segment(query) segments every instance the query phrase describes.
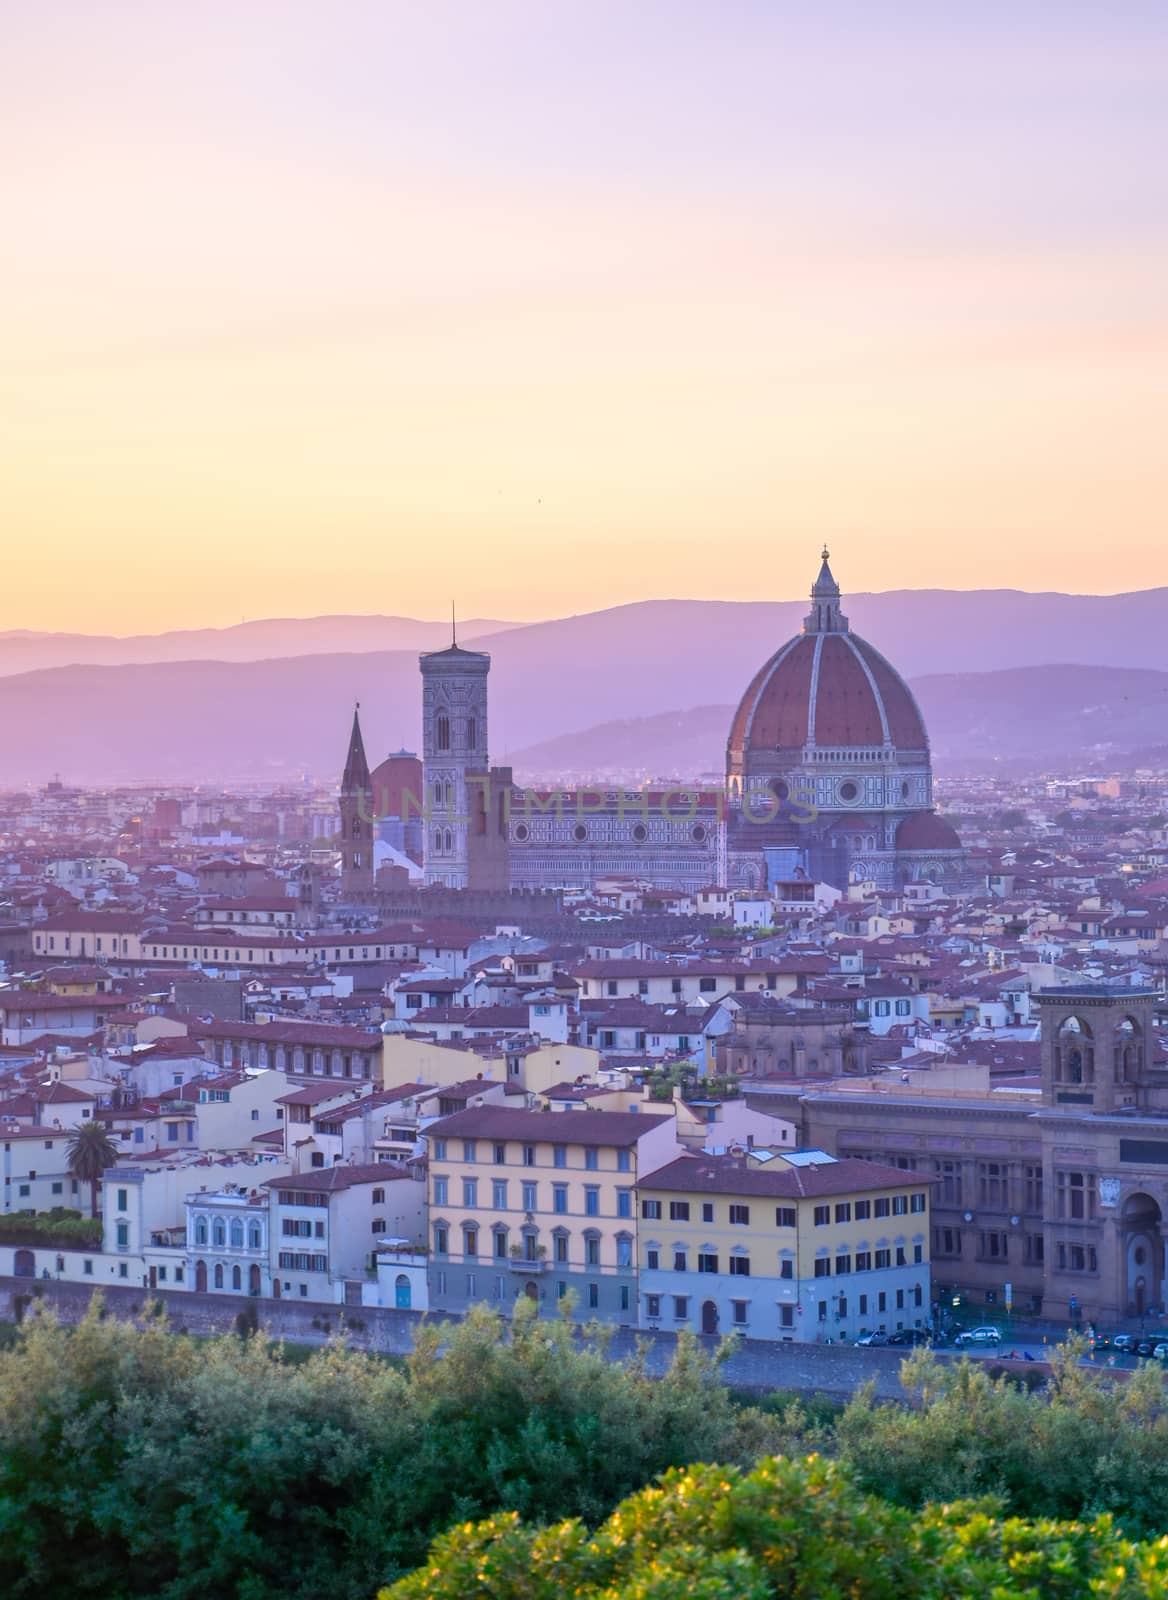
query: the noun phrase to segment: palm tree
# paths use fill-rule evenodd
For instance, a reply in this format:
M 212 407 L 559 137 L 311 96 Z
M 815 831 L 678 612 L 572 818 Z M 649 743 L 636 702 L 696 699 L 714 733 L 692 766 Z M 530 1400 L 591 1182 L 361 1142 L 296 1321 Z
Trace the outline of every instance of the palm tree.
M 119 1151 L 100 1121 L 90 1121 L 77 1126 L 71 1136 L 67 1148 L 67 1165 L 71 1178 L 89 1183 L 91 1190 L 91 1216 L 96 1219 L 99 1214 L 97 1201 L 98 1187 L 105 1170 L 117 1162 Z

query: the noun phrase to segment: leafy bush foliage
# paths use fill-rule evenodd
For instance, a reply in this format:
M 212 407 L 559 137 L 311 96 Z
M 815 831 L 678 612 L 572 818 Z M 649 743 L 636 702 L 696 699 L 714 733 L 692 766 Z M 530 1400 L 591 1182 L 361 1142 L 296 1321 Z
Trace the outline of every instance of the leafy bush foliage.
M 79 1211 L 55 1206 L 51 1211 L 32 1215 L 13 1213 L 0 1215 L 0 1244 L 54 1247 L 61 1249 L 100 1250 L 102 1242 L 102 1222 L 82 1217 Z
M 0 1592 L 11 1600 L 62 1594 L 192 1600 L 369 1599 L 379 1586 L 419 1564 L 433 1538 L 453 1523 L 508 1508 L 539 1522 L 568 1515 L 599 1523 L 626 1496 L 669 1467 L 702 1457 L 746 1462 L 783 1443 L 783 1423 L 734 1405 L 696 1343 L 683 1342 L 666 1378 L 652 1380 L 637 1361 L 623 1366 L 606 1360 L 601 1339 L 581 1341 L 570 1323 L 538 1321 L 523 1303 L 509 1330 L 489 1311 L 474 1312 L 461 1326 L 423 1327 L 416 1350 L 402 1368 L 334 1345 L 293 1366 L 260 1338 L 197 1341 L 176 1335 L 154 1316 L 137 1326 L 102 1318 L 97 1305 L 73 1332 L 38 1314 L 13 1349 L 0 1355 Z
M 456 1528 L 436 1542 L 423 1569 L 382 1592 L 381 1600 L 566 1600 L 838 1600 L 957 1600 L 985 1596 L 989 1600 L 1162 1600 L 1168 1593 L 1168 1539 L 1141 1546 L 1124 1540 L 1106 1516 L 1092 1524 L 1004 1519 L 992 1504 L 966 1502 L 912 1513 L 859 1491 L 842 1467 L 813 1456 L 804 1461 L 766 1459 L 751 1472 L 711 1467 L 670 1471 L 661 1483 L 630 1498 L 591 1537 L 578 1521 L 566 1520 L 544 1530 L 527 1530 L 513 1513 Z

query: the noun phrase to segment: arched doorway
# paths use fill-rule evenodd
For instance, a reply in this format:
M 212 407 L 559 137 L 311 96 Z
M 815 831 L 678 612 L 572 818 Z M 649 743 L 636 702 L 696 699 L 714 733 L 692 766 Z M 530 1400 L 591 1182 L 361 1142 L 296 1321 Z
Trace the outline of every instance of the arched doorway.
M 14 1255 L 14 1275 L 18 1277 L 35 1277 L 35 1257 L 34 1252 L 28 1249 L 17 1249 Z
M 1161 1304 L 1163 1251 L 1161 1228 L 1162 1215 L 1158 1203 L 1147 1193 L 1137 1193 L 1128 1197 L 1123 1206 L 1122 1218 L 1125 1274 L 1125 1301 L 1130 1314 L 1141 1317 L 1151 1309 Z
M 395 1280 L 395 1306 L 399 1309 L 410 1309 L 412 1300 L 411 1287 L 408 1276 L 403 1273 L 398 1275 Z
M 201 1261 L 196 1263 L 195 1282 L 196 1292 L 205 1293 L 207 1290 L 207 1268 L 205 1262 Z
M 1095 1071 L 1094 1039 L 1090 1026 L 1077 1016 L 1072 1015 L 1065 1018 L 1059 1026 L 1054 1049 L 1054 1077 L 1057 1082 L 1071 1086 L 1090 1085 L 1094 1083 Z
M 711 1299 L 703 1302 L 701 1314 L 701 1327 L 702 1333 L 712 1335 L 717 1333 L 718 1329 L 719 1317 L 716 1305 Z

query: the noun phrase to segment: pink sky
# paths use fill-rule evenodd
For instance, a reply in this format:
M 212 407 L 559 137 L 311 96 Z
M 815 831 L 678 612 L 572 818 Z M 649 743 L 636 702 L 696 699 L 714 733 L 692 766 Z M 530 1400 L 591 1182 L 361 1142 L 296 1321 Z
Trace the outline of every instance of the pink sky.
M 1101 592 L 1168 584 L 1168 452 L 1163 448 L 1168 346 L 1168 49 L 1164 8 L 1147 4 L 914 4 L 561 0 L 362 0 L 176 4 L 0 2 L 5 37 L 0 66 L 0 504 L 7 543 L 0 626 L 122 632 L 331 611 L 442 615 L 452 594 L 463 613 L 522 619 L 581 611 L 649 596 L 790 597 L 806 590 L 809 548 L 828 540 L 852 589 L 1007 586 Z

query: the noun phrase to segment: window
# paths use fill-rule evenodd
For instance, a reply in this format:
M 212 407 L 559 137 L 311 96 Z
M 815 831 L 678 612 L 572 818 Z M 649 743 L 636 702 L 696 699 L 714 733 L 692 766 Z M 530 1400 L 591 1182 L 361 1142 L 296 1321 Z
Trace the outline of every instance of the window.
M 507 1210 L 507 1180 L 492 1180 L 492 1207 L 496 1210 Z
M 662 1216 L 662 1203 L 658 1200 L 642 1200 L 641 1215 L 644 1220 L 660 1220 Z
M 819 1205 L 814 1208 L 813 1218 L 815 1227 L 829 1225 L 831 1221 L 831 1209 L 830 1205 Z
M 866 1220 L 870 1218 L 871 1214 L 871 1202 L 867 1200 L 860 1200 L 854 1203 L 854 1216 L 856 1221 Z
M 555 1145 L 553 1151 L 553 1165 L 557 1168 L 564 1169 L 567 1164 L 567 1154 L 566 1147 L 562 1145 Z
M 505 1164 L 506 1158 L 506 1147 L 504 1143 L 495 1143 L 493 1147 L 493 1156 L 494 1164 L 498 1165 Z
M 554 1258 L 557 1263 L 564 1264 L 568 1263 L 568 1236 L 563 1233 L 557 1233 L 554 1237 Z
M 1084 1272 L 1095 1272 L 1097 1268 L 1097 1253 L 1095 1247 L 1074 1243 L 1061 1243 L 1056 1244 L 1056 1265 L 1059 1271 Z
M 872 1270 L 872 1256 L 870 1251 L 865 1250 L 863 1251 L 857 1251 L 855 1255 L 855 1270 L 858 1272 L 864 1272 Z
M 717 1253 L 699 1252 L 697 1259 L 697 1271 L 716 1274 L 719 1269 L 719 1259 Z
M 585 1149 L 585 1169 L 589 1171 L 594 1171 L 598 1170 L 599 1163 L 598 1158 L 598 1150 L 592 1146 Z
M 440 1224 L 435 1227 L 435 1254 L 444 1255 L 448 1253 L 448 1246 L 449 1234 L 447 1226 Z
M 1007 1169 L 1005 1164 L 997 1161 L 984 1161 L 978 1163 L 979 1200 L 981 1205 L 998 1208 L 1008 1205 L 1007 1190 Z
M 83 1271 L 84 1275 L 92 1276 L 94 1264 L 92 1259 L 86 1258 L 83 1262 Z
M 599 1305 L 599 1285 L 595 1282 L 589 1282 L 588 1287 L 588 1305 L 590 1309 L 597 1309 Z
M 474 1140 L 463 1140 L 463 1160 L 468 1163 L 476 1161 L 477 1157 L 477 1142 Z
M 128 1211 L 128 1190 L 120 1187 L 117 1191 L 117 1209 L 121 1211 Z
M 732 1254 L 729 1258 L 729 1274 L 736 1276 L 750 1276 L 750 1260 L 748 1256 L 740 1254 Z
M 1074 1220 L 1092 1220 L 1095 1213 L 1095 1189 L 1094 1176 L 1080 1171 L 1058 1170 L 1055 1175 L 1056 1191 L 1056 1217 Z
M 646 1270 L 653 1271 L 659 1270 L 659 1250 L 656 1248 L 648 1248 L 646 1251 Z
M 740 1326 L 746 1325 L 747 1321 L 748 1302 L 734 1299 L 731 1303 L 733 1324 Z
M 880 1270 L 889 1268 L 891 1264 L 891 1258 L 889 1249 L 885 1248 L 875 1250 L 874 1257 L 875 1269 Z
M 616 1256 L 618 1268 L 630 1268 L 632 1264 L 632 1238 L 628 1235 L 618 1235 L 616 1242 Z
M 920 1242 L 913 1245 L 913 1260 L 914 1264 L 923 1264 L 923 1246 Z
M 933 1229 L 933 1250 L 935 1255 L 957 1257 L 961 1256 L 961 1233 L 959 1229 L 943 1227 L 938 1227 Z
M 831 1265 L 830 1258 L 826 1257 L 817 1257 L 814 1263 L 814 1276 L 817 1278 L 823 1278 L 831 1275 Z
M 1044 1235 L 1040 1233 L 1034 1234 L 1026 1234 L 1024 1241 L 1024 1260 L 1030 1264 L 1042 1264 L 1044 1260 Z
M 464 1230 L 464 1252 L 466 1256 L 477 1257 L 478 1253 L 478 1228 L 470 1227 Z
M 835 1205 L 835 1221 L 837 1224 L 850 1222 L 851 1218 L 851 1205 L 847 1202 L 842 1202 Z
M 523 1147 L 523 1165 L 526 1167 L 534 1167 L 536 1164 L 536 1157 L 535 1146 L 528 1144 Z
M 660 1303 L 661 1299 L 660 1295 L 650 1294 L 646 1296 L 646 1315 L 647 1319 L 652 1320 L 659 1319 L 661 1315 L 661 1310 Z
M 496 1258 L 505 1258 L 507 1254 L 507 1233 L 505 1229 L 493 1229 L 494 1253 Z
M 702 1221 L 706 1223 L 713 1223 L 715 1218 L 714 1205 L 712 1202 L 702 1202 Z
M 925 1212 L 926 1208 L 926 1196 L 924 1192 L 914 1192 L 910 1198 L 910 1212 L 916 1214 L 921 1214 Z
M 568 1210 L 568 1188 L 566 1184 L 553 1184 L 553 1211 L 557 1214 L 566 1214 Z
M 618 1218 L 628 1219 L 632 1217 L 632 1191 L 625 1189 L 617 1190 L 617 1214 Z
M 776 1208 L 775 1217 L 776 1226 L 788 1228 L 794 1228 L 796 1224 L 796 1207 L 781 1206 Z
M 1025 1165 L 1023 1169 L 1024 1191 L 1024 1210 L 1041 1215 L 1043 1207 L 1043 1170 L 1041 1165 Z
M 447 1159 L 447 1141 L 443 1138 L 436 1138 L 433 1142 L 433 1155 L 435 1160 L 444 1161 Z
M 522 1186 L 522 1209 L 529 1212 L 533 1212 L 538 1208 L 537 1183 L 524 1182 Z
M 848 1275 L 851 1271 L 851 1258 L 850 1254 L 844 1253 L 836 1256 L 834 1270 L 836 1275 Z
M 477 1207 L 477 1178 L 463 1178 L 462 1183 L 462 1203 L 464 1207 L 472 1209 Z
M 598 1236 L 590 1235 L 585 1238 L 585 1263 L 589 1266 L 598 1266 L 600 1262 L 600 1242 Z
M 687 1263 L 687 1253 L 685 1249 L 678 1249 L 674 1251 L 673 1260 L 673 1270 L 679 1272 L 685 1272 L 688 1270 Z
M 433 1180 L 433 1202 L 436 1206 L 445 1207 L 448 1203 L 448 1179 L 444 1176 L 435 1176 Z
M 690 1213 L 689 1203 L 682 1201 L 671 1201 L 669 1207 L 670 1221 L 688 1221 Z
M 781 1279 L 793 1279 L 794 1274 L 793 1270 L 794 1266 L 793 1258 L 789 1256 L 784 1256 L 780 1261 L 780 1270 L 779 1275 Z
M 598 1186 L 585 1186 L 585 1215 L 593 1217 L 600 1215 L 600 1192 Z
M 687 1319 L 688 1315 L 688 1296 L 673 1296 L 673 1311 L 674 1319 L 678 1321 L 683 1321 Z
M 739 1204 L 730 1204 L 729 1209 L 729 1221 L 731 1225 L 739 1225 L 748 1226 L 750 1221 L 750 1206 Z
M 628 1173 L 631 1169 L 631 1158 L 629 1150 L 617 1150 L 617 1171 Z
M 874 1216 L 877 1218 L 887 1218 L 890 1214 L 890 1201 L 888 1197 L 878 1197 L 874 1203 Z
M 1004 1261 L 1008 1259 L 1008 1236 L 1005 1232 L 994 1230 L 982 1230 L 979 1236 L 979 1255 L 981 1259 L 990 1260 L 1000 1260 Z
M 784 1304 L 779 1306 L 779 1315 L 780 1327 L 784 1329 L 790 1329 L 794 1327 L 794 1314 L 795 1308 L 791 1305 Z

